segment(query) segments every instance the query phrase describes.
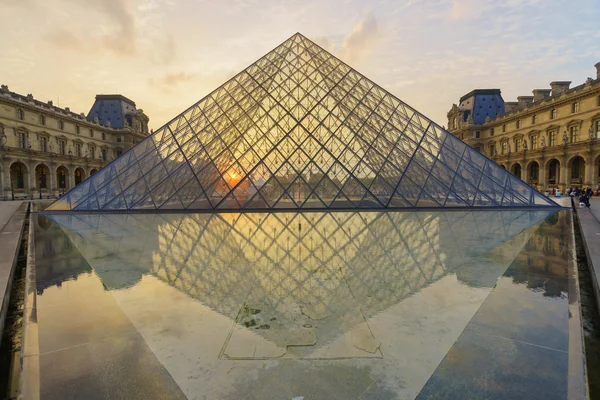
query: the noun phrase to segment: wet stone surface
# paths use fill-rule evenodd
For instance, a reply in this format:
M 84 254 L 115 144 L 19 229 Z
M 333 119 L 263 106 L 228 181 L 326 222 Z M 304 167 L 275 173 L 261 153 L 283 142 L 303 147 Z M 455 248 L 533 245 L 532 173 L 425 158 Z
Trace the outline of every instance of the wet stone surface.
M 581 332 L 573 328 L 579 319 L 573 280 L 571 215 L 563 210 L 553 215 L 546 211 L 284 213 L 153 215 L 59 215 L 35 218 L 36 282 L 36 324 L 30 320 L 25 329 L 37 329 L 38 341 L 26 345 L 27 362 L 38 362 L 41 399 L 71 398 L 79 387 L 87 398 L 186 398 L 253 399 L 281 398 L 330 399 L 529 398 L 568 399 L 583 382 L 583 373 L 572 366 L 581 359 Z

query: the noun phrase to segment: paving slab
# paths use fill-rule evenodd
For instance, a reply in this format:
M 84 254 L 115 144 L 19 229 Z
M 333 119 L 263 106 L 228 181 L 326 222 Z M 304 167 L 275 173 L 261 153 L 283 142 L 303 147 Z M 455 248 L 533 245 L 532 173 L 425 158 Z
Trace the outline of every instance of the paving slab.
M 578 215 L 579 224 L 581 231 L 588 261 L 588 265 L 590 269 L 596 300 L 600 309 L 600 221 L 600 198 L 591 198 L 591 208 L 585 208 L 575 207 Z
M 0 233 L 0 288 L 2 295 L 2 303 L 0 311 L 0 331 L 4 330 L 3 329 L 9 302 L 14 270 L 16 263 L 28 205 L 28 202 L 4 202 L 0 204 Z

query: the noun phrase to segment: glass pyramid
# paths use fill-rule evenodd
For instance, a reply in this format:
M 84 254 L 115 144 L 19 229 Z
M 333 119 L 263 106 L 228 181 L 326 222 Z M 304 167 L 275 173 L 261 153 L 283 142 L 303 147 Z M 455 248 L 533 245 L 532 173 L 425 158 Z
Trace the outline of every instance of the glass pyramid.
M 153 134 L 49 206 L 46 210 L 74 210 L 78 211 L 175 209 L 180 210 L 303 209 L 386 209 L 461 207 L 559 207 L 555 203 L 485 157 L 302 35 L 297 33 L 178 116 Z

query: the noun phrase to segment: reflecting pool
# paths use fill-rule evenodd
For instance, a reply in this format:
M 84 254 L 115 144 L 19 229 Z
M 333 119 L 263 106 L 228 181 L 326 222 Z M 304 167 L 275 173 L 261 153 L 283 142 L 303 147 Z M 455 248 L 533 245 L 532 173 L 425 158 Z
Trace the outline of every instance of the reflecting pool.
M 23 365 L 25 381 L 44 399 L 86 398 L 293 399 L 408 399 L 507 398 L 548 399 L 585 398 L 585 381 L 570 211 L 500 211 L 166 214 L 34 215 L 35 271 L 31 271 Z

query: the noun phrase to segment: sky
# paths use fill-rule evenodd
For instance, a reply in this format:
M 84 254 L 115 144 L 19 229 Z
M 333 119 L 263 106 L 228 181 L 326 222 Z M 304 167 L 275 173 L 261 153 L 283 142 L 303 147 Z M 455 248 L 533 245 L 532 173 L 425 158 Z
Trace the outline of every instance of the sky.
M 298 31 L 318 43 L 379 85 L 441 125 L 447 125 L 446 113 L 461 96 L 476 88 L 501 88 L 504 101 L 516 101 L 516 96 L 529 95 L 535 88 L 548 88 L 552 80 L 571 80 L 575 86 L 596 75 L 594 64 L 600 61 L 600 0 L 238 0 L 0 0 L 0 83 L 8 85 L 10 90 L 46 101 L 87 114 L 97 94 L 119 93 L 133 100 L 150 118 L 150 127 L 157 129 Z

